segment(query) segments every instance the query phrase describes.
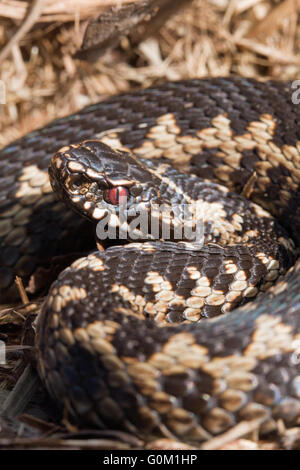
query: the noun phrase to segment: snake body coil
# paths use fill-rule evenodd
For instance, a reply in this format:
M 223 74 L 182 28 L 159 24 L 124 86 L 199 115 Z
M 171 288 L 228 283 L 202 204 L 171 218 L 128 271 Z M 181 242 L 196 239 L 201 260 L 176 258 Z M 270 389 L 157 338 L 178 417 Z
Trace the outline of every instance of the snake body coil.
M 1 248 L 0 287 L 3 299 L 15 296 L 12 280 L 15 274 L 21 275 L 32 291 L 40 289 L 45 272 L 51 274 L 50 259 L 92 248 L 95 224 L 105 218 L 109 209 L 126 196 L 126 214 L 130 217 L 132 207 L 141 207 L 149 214 L 151 202 L 178 207 L 202 203 L 203 243 L 201 247 L 182 236 L 179 242 L 174 235 L 179 223 L 176 215 L 171 216 L 171 239 L 163 241 L 161 231 L 156 241 L 146 230 L 137 242 L 114 246 L 79 259 L 62 272 L 51 288 L 40 315 L 36 341 L 39 371 L 49 391 L 81 425 L 141 430 L 147 435 L 156 429 L 188 441 L 201 441 L 223 432 L 239 421 L 261 418 L 263 430 L 273 429 L 280 418 L 288 425 L 300 424 L 300 263 L 294 261 L 300 233 L 299 187 L 300 177 L 300 108 L 293 104 L 291 84 L 231 78 L 179 82 L 112 98 L 29 134 L 0 152 L 1 212 L 0 226 Z M 91 221 L 81 220 L 57 200 L 50 187 L 47 171 L 51 155 L 50 176 L 53 189 L 74 209 Z M 251 202 L 239 195 L 252 177 Z M 116 211 L 112 225 L 118 228 L 120 214 Z

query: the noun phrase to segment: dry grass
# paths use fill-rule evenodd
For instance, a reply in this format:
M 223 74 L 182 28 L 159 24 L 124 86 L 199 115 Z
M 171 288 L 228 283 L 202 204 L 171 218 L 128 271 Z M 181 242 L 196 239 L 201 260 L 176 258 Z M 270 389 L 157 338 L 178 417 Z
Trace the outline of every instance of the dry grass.
M 298 1 L 286 0 L 282 2 L 253 0 L 196 0 L 183 12 L 169 20 L 156 37 L 141 43 L 134 49 L 127 38 L 123 39 L 120 47 L 108 53 L 94 64 L 72 59 L 72 55 L 81 43 L 86 18 L 99 12 L 99 5 L 111 4 L 114 0 L 65 0 L 61 2 L 47 0 L 41 19 L 45 24 L 37 23 L 18 45 L 13 47 L 9 56 L 1 63 L 0 78 L 5 83 L 7 92 L 7 106 L 0 106 L 0 146 L 56 117 L 72 112 L 85 105 L 110 95 L 136 87 L 147 86 L 160 81 L 184 78 L 235 74 L 254 77 L 295 78 L 299 75 L 300 61 L 298 52 L 300 44 L 297 23 L 297 14 Z M 25 15 L 24 2 L 8 0 L 0 2 L 0 47 L 4 45 L 15 32 L 18 26 L 17 22 Z M 68 6 L 62 11 L 61 5 Z
M 183 12 L 171 18 L 156 36 L 134 46 L 131 38 L 123 38 L 119 47 L 109 52 L 95 63 L 87 63 L 71 58 L 80 44 L 87 19 L 94 16 L 108 5 L 122 3 L 116 0 L 45 0 L 40 20 L 12 47 L 0 68 L 0 78 L 6 85 L 6 105 L 0 105 L 0 147 L 35 128 L 57 117 L 71 113 L 88 104 L 99 100 L 109 95 L 140 87 L 145 87 L 158 82 L 192 77 L 238 75 L 260 78 L 294 79 L 300 75 L 300 28 L 297 21 L 300 9 L 299 0 L 274 1 L 254 0 L 196 0 Z M 0 447 L 23 447 L 116 448 L 184 448 L 183 444 L 160 440 L 150 444 L 123 433 L 94 434 L 92 440 L 77 434 L 69 428 L 58 428 L 43 420 L 25 416 L 22 436 L 15 440 L 15 429 L 10 422 L 0 421 Z M 18 348 L 30 310 L 26 309 L 3 310 L 0 314 L 0 338 L 12 345 L 16 345 L 14 355 L 5 367 L 0 368 L 0 395 L 13 385 L 24 369 L 24 364 Z M 288 447 L 292 446 L 294 432 L 299 442 L 299 429 L 287 434 L 281 425 L 281 438 L 262 442 L 258 440 L 256 428 L 238 430 L 221 442 L 207 444 L 218 448 L 279 448 L 286 442 Z M 26 1 L 5 0 L 0 2 L 0 49 L 4 47 L 17 30 L 25 14 Z M 69 440 L 62 440 L 67 433 Z M 45 439 L 45 434 L 54 437 Z

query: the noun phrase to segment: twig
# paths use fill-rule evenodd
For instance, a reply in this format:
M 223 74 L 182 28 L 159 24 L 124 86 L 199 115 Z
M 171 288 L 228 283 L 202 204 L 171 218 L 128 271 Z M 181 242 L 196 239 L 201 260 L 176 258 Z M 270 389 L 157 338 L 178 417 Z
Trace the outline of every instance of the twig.
M 201 445 L 200 450 L 214 450 L 218 449 L 226 444 L 254 431 L 259 429 L 261 425 L 267 418 L 259 418 L 249 421 L 244 421 L 238 424 L 234 427 L 228 431 L 217 437 L 211 439 L 205 443 Z
M 15 281 L 16 284 L 18 289 L 21 300 L 23 304 L 28 304 L 29 302 L 29 300 L 26 292 L 23 285 L 22 279 L 18 276 L 16 276 Z
M 269 60 L 277 63 L 286 64 L 291 64 L 300 65 L 300 59 L 295 55 L 281 50 L 277 50 L 273 47 L 268 46 L 250 39 L 242 38 L 237 38 L 233 37 L 233 42 L 234 40 L 235 45 L 245 48 L 253 52 L 266 56 Z
M 21 413 L 25 410 L 28 404 L 32 399 L 38 387 L 40 382 L 37 374 L 30 365 L 28 365 L 18 380 L 13 390 L 10 392 L 1 409 L 1 415 L 13 419 L 17 417 Z
M 3 48 L 0 53 L 0 64 L 8 56 L 11 51 L 13 46 L 19 42 L 32 27 L 37 20 L 40 16 L 44 6 L 45 0 L 33 0 L 31 4 L 28 7 L 28 11 L 24 19 L 19 28 L 16 32 L 8 42 Z
M 256 39 L 260 36 L 268 37 L 276 30 L 285 17 L 297 14 L 298 9 L 300 8 L 300 4 L 299 0 L 286 0 L 278 4 L 275 8 L 271 9 L 270 13 L 258 23 L 255 23 L 248 33 L 246 34 L 246 38 L 251 39 Z
M 13 449 L 17 448 L 22 449 L 32 448 L 52 449 L 77 449 L 105 450 L 122 450 L 135 449 L 135 447 L 128 447 L 128 444 L 114 440 L 106 439 L 76 439 L 72 440 L 70 439 L 48 438 L 17 438 L 19 437 L 11 439 L 0 439 L 0 449 L 4 448 Z

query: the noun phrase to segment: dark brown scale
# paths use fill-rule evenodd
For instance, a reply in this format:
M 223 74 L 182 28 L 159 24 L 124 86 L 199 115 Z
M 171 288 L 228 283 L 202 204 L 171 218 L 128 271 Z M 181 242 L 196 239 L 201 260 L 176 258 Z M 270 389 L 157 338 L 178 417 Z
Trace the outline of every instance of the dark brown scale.
M 270 312 L 272 307 L 272 315 L 285 311 L 287 297 L 291 303 L 298 294 L 297 285 L 297 278 L 289 282 L 290 288 L 288 292 L 282 292 L 274 297 L 271 293 L 250 304 L 248 310 L 243 309 L 235 312 L 225 318 L 221 318 L 214 323 L 205 322 L 201 324 L 201 328 L 196 328 L 192 325 L 184 325 L 179 328 L 181 332 L 191 332 L 197 343 L 207 348 L 210 358 L 232 356 L 240 351 L 245 351 L 251 341 L 255 328 L 256 312 L 259 308 L 259 314 Z M 162 351 L 164 346 L 170 338 L 178 333 L 178 327 L 159 328 L 152 323 L 148 323 L 133 317 L 129 323 L 125 315 L 114 313 L 108 306 L 110 319 L 122 323 L 122 327 L 118 329 L 113 339 L 113 344 L 121 357 L 127 357 L 138 358 L 143 361 L 147 361 L 155 351 Z M 223 399 L 217 395 L 211 395 L 213 384 L 213 378 L 208 374 L 203 372 L 199 369 L 191 370 L 191 376 L 185 375 L 158 376 L 157 380 L 164 391 L 174 398 L 178 407 L 182 406 L 192 412 L 197 424 L 198 418 L 202 424 L 204 418 L 214 406 L 222 406 Z M 256 375 L 258 382 L 254 397 L 250 391 L 244 395 L 245 402 L 243 408 L 253 400 L 257 403 L 273 408 L 276 415 L 285 416 L 280 406 L 281 400 L 289 396 L 297 401 L 294 396 L 289 395 L 288 381 L 297 374 L 298 366 L 290 363 L 288 371 L 284 374 L 280 370 L 280 365 L 284 363 L 283 370 L 288 370 L 285 357 L 279 353 L 273 366 L 270 358 L 260 359 L 259 364 L 260 368 L 256 367 L 251 372 Z M 129 385 L 121 389 L 115 388 L 109 389 L 109 396 L 119 403 L 124 393 L 134 396 L 137 392 L 136 388 Z M 101 279 L 101 273 L 94 273 L 94 283 L 90 286 L 92 295 L 99 295 Z M 138 425 L 139 419 L 137 409 L 131 410 L 124 405 L 123 410 L 134 425 Z M 102 384 L 106 384 L 108 379 L 106 373 L 102 370 L 101 375 L 92 375 L 99 385 L 95 387 L 96 391 L 102 389 Z M 299 317 L 295 311 L 290 309 L 289 320 L 294 325 L 295 331 L 299 331 Z M 94 315 L 94 305 L 84 301 L 84 309 L 92 322 Z M 281 386 L 280 394 L 276 394 L 277 399 L 273 402 L 269 399 L 272 389 Z M 104 416 L 99 409 L 99 419 L 111 425 L 114 420 Z M 71 269 L 64 274 L 64 283 L 69 284 L 68 278 L 73 279 Z M 70 368 L 77 361 L 70 348 Z M 93 356 L 83 359 L 94 362 L 101 361 Z M 152 394 L 148 398 L 144 397 L 151 410 Z M 98 316 L 98 320 L 105 319 L 108 313 L 104 310 L 102 315 Z M 236 423 L 243 417 L 238 411 L 235 416 Z M 78 418 L 85 422 L 85 415 L 77 414 Z M 199 397 L 199 408 L 196 407 L 195 397 Z M 287 415 L 289 423 L 294 422 L 296 415 L 291 419 Z M 162 414 L 161 419 L 164 423 L 168 416 Z M 66 312 L 72 308 L 72 302 L 69 302 Z M 86 387 L 84 379 L 80 379 L 81 386 Z M 59 367 L 64 368 L 68 366 L 63 361 Z M 276 363 L 276 373 L 270 373 Z M 85 268 L 80 274 L 85 277 Z M 76 402 L 77 398 L 72 397 L 72 401 Z M 290 272 L 289 279 L 294 274 Z M 44 315 L 49 315 L 45 309 Z M 195 383 L 191 389 L 190 383 Z M 191 403 L 190 408 L 186 403 Z M 62 358 L 58 357 L 59 363 Z
M 255 245 L 252 251 L 238 246 L 228 247 L 227 256 L 223 256 L 223 247 L 205 247 L 202 257 L 168 243 L 164 252 L 157 244 L 152 253 L 143 253 L 141 248 L 115 247 L 94 256 L 105 262 L 102 270 L 70 267 L 61 275 L 50 291 L 55 298 L 57 287 L 71 288 L 58 312 L 52 309 L 51 296 L 44 306 L 38 329 L 37 346 L 40 372 L 51 394 L 60 402 L 68 400 L 71 415 L 81 426 L 126 428 L 126 422 L 139 433 L 150 434 L 162 424 L 182 440 L 198 442 L 223 432 L 240 421 L 265 414 L 271 424 L 281 418 L 287 426 L 296 425 L 300 415 L 299 355 L 296 339 L 300 331 L 299 306 L 299 262 L 284 277 L 281 284 L 228 315 L 194 325 L 159 326 L 137 313 L 133 317 L 130 296 L 111 291 L 112 282 L 127 287 L 133 296 L 140 294 L 152 303 L 157 293 L 151 284 L 143 284 L 147 274 L 153 270 L 170 283 L 171 290 L 187 301 L 198 280 L 191 278 L 187 268 L 196 266 L 208 278 L 212 288 L 223 292 L 233 280 L 232 274 L 225 275 L 224 260 L 229 258 L 253 282 L 264 277 L 265 267 L 257 257 L 258 250 L 273 255 L 274 240 L 262 216 L 259 225 L 261 236 L 248 240 Z M 41 171 L 46 171 L 51 156 L 61 147 L 95 137 L 107 130 L 120 128 L 119 142 L 138 154 L 137 149 L 151 140 L 147 135 L 164 114 L 172 115 L 181 136 L 195 137 L 200 131 L 213 127 L 212 119 L 220 115 L 228 117 L 233 138 L 248 134 L 251 122 L 262 122 L 261 115 L 270 115 L 275 123 L 270 140 L 279 147 L 279 163 L 256 147 L 241 150 L 240 160 L 231 166 L 225 162 L 227 155 L 220 146 L 204 148 L 197 154 L 189 154 L 184 165 L 174 162 L 185 175 L 178 176 L 170 170 L 165 173 L 185 194 L 195 198 L 200 193 L 198 179 L 188 174 L 226 184 L 230 190 L 241 191 L 255 170 L 258 178 L 250 198 L 269 210 L 299 243 L 300 230 L 299 177 L 295 170 L 299 161 L 299 108 L 291 103 L 291 83 L 265 82 L 238 78 L 216 79 L 176 82 L 114 98 L 89 107 L 74 115 L 57 121 L 20 139 L 0 152 L 0 232 L 1 236 L 0 291 L 3 301 L 14 296 L 13 282 L 15 275 L 21 273 L 25 284 L 42 267 L 50 268 L 52 256 L 83 253 L 94 246 L 92 226 L 86 221 L 79 223 L 78 217 L 53 200 L 26 202 L 22 195 L 31 176 L 23 172 L 31 166 L 37 166 L 36 178 L 41 182 Z M 240 198 L 211 191 L 208 184 L 204 197 L 207 202 L 222 201 L 227 220 L 231 222 Z M 89 351 L 74 333 L 77 327 L 87 331 L 94 322 L 102 322 L 97 343 Z M 22 234 L 17 232 L 18 215 L 9 213 L 19 204 L 30 209 Z M 175 302 L 166 317 L 170 322 L 183 320 L 184 307 Z M 276 255 L 282 267 L 286 268 L 293 263 L 289 250 L 278 248 Z M 205 305 L 201 313 L 213 317 L 221 308 L 215 305 Z M 172 192 L 164 182 L 160 187 L 161 199 L 166 200 Z M 242 233 L 251 226 L 252 214 L 249 209 L 242 225 Z M 283 146 L 292 146 L 293 157 L 284 155 Z M 139 175 L 135 163 L 129 165 L 131 176 Z M 239 405 L 233 410 L 226 408 L 230 399 Z M 173 202 L 181 201 L 180 191 L 173 196 Z M 160 160 L 152 159 L 149 167 L 155 168 Z M 223 375 L 213 368 L 218 364 Z M 268 323 L 264 331 L 261 319 Z M 166 156 L 163 161 L 173 164 Z M 89 151 L 85 157 L 91 161 Z

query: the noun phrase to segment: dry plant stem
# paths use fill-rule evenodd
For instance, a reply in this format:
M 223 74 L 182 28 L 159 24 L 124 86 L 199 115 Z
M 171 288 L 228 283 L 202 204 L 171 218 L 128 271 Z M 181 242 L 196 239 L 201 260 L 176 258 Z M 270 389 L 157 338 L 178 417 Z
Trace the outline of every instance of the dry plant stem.
M 62 21 L 63 22 L 73 22 L 76 15 L 79 11 L 81 20 L 85 20 L 94 15 L 97 15 L 103 9 L 113 5 L 117 5 L 128 3 L 139 0 L 46 0 L 44 8 L 41 17 L 41 21 L 44 23 L 49 23 Z M 22 21 L 26 15 L 27 7 L 27 3 L 22 0 L 2 0 L 0 3 L 0 16 L 13 19 L 12 20 Z
M 30 365 L 27 365 L 24 371 L 18 380 L 13 390 L 9 394 L 2 407 L 0 411 L 2 415 L 11 419 L 15 418 L 25 410 L 28 404 L 32 399 L 40 383 L 37 374 Z
M 269 14 L 258 23 L 253 26 L 247 34 L 246 37 L 250 39 L 257 38 L 262 35 L 266 37 L 270 36 L 278 27 L 278 23 L 279 25 L 284 17 L 291 16 L 296 13 L 300 8 L 300 0 L 285 0 L 272 9 Z
M 273 47 L 268 46 L 250 39 L 242 38 L 236 38 L 232 37 L 235 44 L 241 47 L 249 50 L 257 54 L 265 55 L 270 61 L 270 62 L 282 64 L 289 64 L 300 65 L 300 59 L 295 55 L 291 54 L 278 50 Z
M 29 300 L 23 285 L 22 279 L 18 276 L 16 276 L 15 282 L 17 286 L 21 300 L 23 304 L 28 304 L 29 302 Z
M 125 450 L 138 449 L 135 447 L 129 447 L 127 443 L 120 442 L 112 439 L 78 439 L 70 440 L 72 439 L 46 438 L 15 438 L 11 439 L 0 439 L 0 448 L 9 449 L 32 449 L 36 448 L 41 449 L 71 449 L 78 450 L 76 449 L 97 450 Z
M 223 434 L 217 437 L 211 439 L 205 443 L 199 448 L 202 450 L 214 450 L 218 449 L 226 444 L 254 431 L 259 429 L 264 420 L 260 419 L 256 419 L 249 421 L 245 421 L 241 422 L 231 429 Z
M 161 438 L 154 441 L 153 441 L 146 445 L 146 450 L 198 450 L 198 448 L 192 446 L 180 441 L 165 438 Z
M 18 418 L 19 421 L 41 431 L 43 434 L 48 433 L 61 432 L 64 430 L 61 426 L 53 424 L 52 422 L 48 422 L 41 418 L 32 415 L 27 413 L 22 413 Z
M 11 51 L 13 46 L 17 44 L 26 34 L 33 26 L 40 16 L 44 6 L 45 0 L 33 0 L 32 4 L 28 8 L 28 12 L 25 17 L 24 20 L 17 31 L 3 48 L 0 53 L 0 63 L 9 55 Z

